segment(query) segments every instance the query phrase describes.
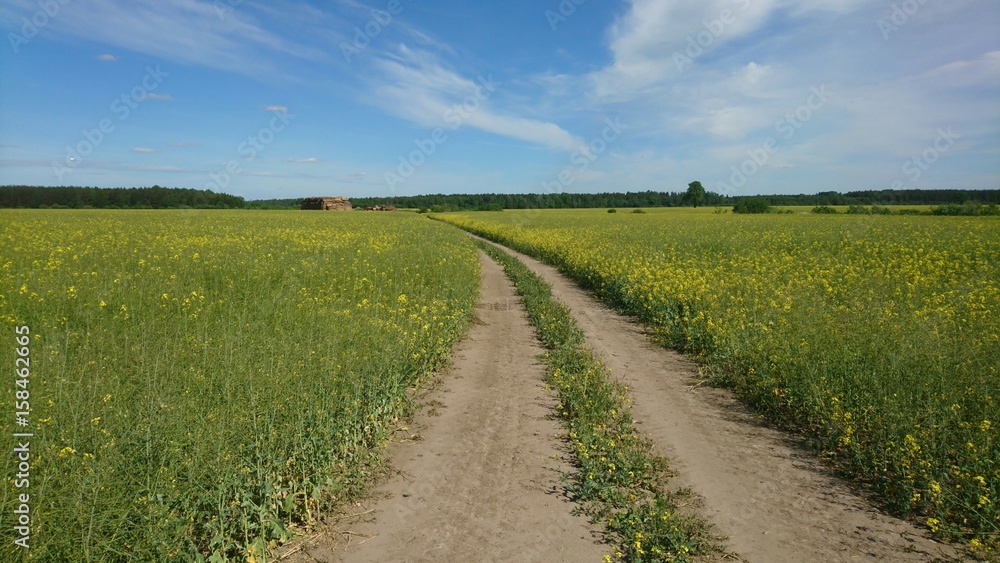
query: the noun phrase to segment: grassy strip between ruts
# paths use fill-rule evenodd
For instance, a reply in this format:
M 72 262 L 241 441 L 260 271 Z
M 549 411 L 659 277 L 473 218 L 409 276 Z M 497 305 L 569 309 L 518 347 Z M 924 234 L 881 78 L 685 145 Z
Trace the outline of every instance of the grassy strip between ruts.
M 605 561 L 686 561 L 706 559 L 723 552 L 709 534 L 708 525 L 693 516 L 678 513 L 674 496 L 664 488 L 670 475 L 665 459 L 654 454 L 651 444 L 634 432 L 627 387 L 612 379 L 608 368 L 586 347 L 583 334 L 571 317 L 567 308 L 553 297 L 550 286 L 516 258 L 488 243 L 477 240 L 478 246 L 502 266 L 522 297 L 530 319 L 547 351 L 548 382 L 559 394 L 558 414 L 569 432 L 576 470 L 567 476 L 570 494 L 589 518 L 605 526 L 616 553 L 605 556 Z

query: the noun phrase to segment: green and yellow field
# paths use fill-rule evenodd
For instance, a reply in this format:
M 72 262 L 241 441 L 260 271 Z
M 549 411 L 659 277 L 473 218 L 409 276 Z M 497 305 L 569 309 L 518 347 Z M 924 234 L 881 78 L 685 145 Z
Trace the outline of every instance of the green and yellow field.
M 413 214 L 377 214 L 217 211 L 4 211 L 0 211 L 0 365 L 6 366 L 0 448 L 8 452 L 17 446 L 11 433 L 30 431 L 30 489 L 15 489 L 16 457 L 4 455 L 1 469 L 10 479 L 0 500 L 0 559 L 19 558 L 24 551 L 13 545 L 15 493 L 31 493 L 31 558 L 48 561 L 254 558 L 268 542 L 287 539 L 290 528 L 312 521 L 320 510 L 353 497 L 381 470 L 380 446 L 409 405 L 407 391 L 441 363 L 465 328 L 477 294 L 479 264 L 474 247 L 460 231 Z M 15 326 L 30 328 L 30 426 L 15 427 Z
M 661 209 L 638 214 L 600 210 L 516 211 L 446 214 L 438 218 L 552 263 L 611 303 L 654 327 L 664 344 L 702 355 L 708 372 L 735 389 L 744 400 L 779 423 L 801 430 L 843 472 L 872 487 L 893 510 L 916 515 L 942 537 L 995 544 L 1000 527 L 1000 396 L 1000 221 L 994 218 L 775 215 L 737 216 L 704 210 Z

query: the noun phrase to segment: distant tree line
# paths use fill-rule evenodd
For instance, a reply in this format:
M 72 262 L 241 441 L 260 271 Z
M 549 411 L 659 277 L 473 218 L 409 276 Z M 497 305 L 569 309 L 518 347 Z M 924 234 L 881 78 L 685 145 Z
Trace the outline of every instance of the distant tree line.
M 111 208 L 134 209 L 197 208 L 242 208 L 248 203 L 241 197 L 205 190 L 168 188 L 158 186 L 134 188 L 58 187 L 0 186 L 0 208 Z
M 576 208 L 619 208 L 674 207 L 689 205 L 714 206 L 737 206 L 741 201 L 761 197 L 773 206 L 927 205 L 958 206 L 972 202 L 984 204 L 1000 204 L 1000 190 L 878 190 L 791 195 L 745 196 L 726 196 L 709 191 L 703 193 L 700 182 L 693 182 L 685 192 L 644 192 L 513 194 L 465 194 L 351 198 L 353 207 L 366 207 L 392 205 L 398 208 L 413 208 L 437 211 Z M 92 208 L 221 208 L 282 209 L 299 208 L 300 199 L 293 198 L 247 201 L 241 197 L 204 190 L 164 188 L 159 186 L 144 188 L 49 187 L 0 186 L 0 207 L 38 208 L 43 207 Z
M 479 210 L 580 208 L 603 208 L 622 207 L 626 208 L 649 207 L 673 207 L 686 205 L 686 192 L 661 192 L 645 191 L 647 192 L 607 193 L 588 194 L 583 193 L 511 194 L 471 194 L 407 196 L 376 198 L 351 198 L 352 204 L 356 207 L 380 205 L 393 205 L 399 208 L 430 209 L 436 211 Z M 726 197 L 708 191 L 699 202 L 700 205 L 722 205 L 726 203 Z
M 247 201 L 244 207 L 250 209 L 300 209 L 302 198 L 285 198 L 283 199 L 277 199 L 255 200 Z
M 609 208 L 674 207 L 686 205 L 721 206 L 734 206 L 745 200 L 761 197 L 774 206 L 888 205 L 895 204 L 918 205 L 959 205 L 972 201 L 983 203 L 1000 203 L 1000 190 L 877 190 L 842 193 L 836 192 L 824 192 L 810 195 L 726 196 L 710 191 L 700 195 L 700 183 L 694 182 L 687 192 L 656 192 L 652 191 L 619 193 L 497 194 L 435 195 L 374 198 L 351 198 L 352 204 L 358 207 L 378 205 L 392 205 L 402 208 L 423 208 L 437 211 L 519 209 L 572 208 Z
M 823 192 L 813 195 L 790 195 L 766 196 L 773 205 L 941 205 L 954 204 L 959 205 L 970 202 L 977 202 L 985 204 L 994 203 L 1000 204 L 1000 190 L 921 190 L 912 189 L 908 190 L 881 190 L 853 191 L 842 194 L 835 192 Z

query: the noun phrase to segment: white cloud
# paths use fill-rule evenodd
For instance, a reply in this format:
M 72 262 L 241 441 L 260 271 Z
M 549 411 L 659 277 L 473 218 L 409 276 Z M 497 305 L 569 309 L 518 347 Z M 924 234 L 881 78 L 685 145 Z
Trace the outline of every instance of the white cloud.
M 761 65 L 751 61 L 745 66 L 736 71 L 731 78 L 728 86 L 733 90 L 747 96 L 766 96 L 773 86 L 773 81 L 777 72 L 771 65 Z
M 139 147 L 135 147 L 131 149 L 132 152 L 146 154 L 158 152 L 157 150 L 150 148 Z
M 628 98 L 648 87 L 678 75 L 691 66 L 685 61 L 694 61 L 703 53 L 756 30 L 778 4 L 778 0 L 707 0 L 700 2 L 667 2 L 660 0 L 632 0 L 629 11 L 615 22 L 610 31 L 610 47 L 613 57 L 613 63 L 590 76 L 597 99 L 615 100 Z
M 146 93 L 146 98 L 154 100 L 165 101 L 173 101 L 172 95 L 168 94 L 160 94 L 149 92 Z
M 381 74 L 372 84 L 376 103 L 385 110 L 398 116 L 424 126 L 453 128 L 468 126 L 492 133 L 559 150 L 575 150 L 585 143 L 582 139 L 569 133 L 554 123 L 513 115 L 494 109 L 492 101 L 497 89 L 504 87 L 489 76 L 469 79 L 446 67 L 443 61 L 433 53 L 401 47 L 397 53 L 376 59 L 375 66 Z
M 705 65 L 713 53 L 730 43 L 753 35 L 776 16 L 802 17 L 816 11 L 833 12 L 841 15 L 856 10 L 865 4 L 862 0 L 810 0 L 804 3 L 797 0 L 715 0 L 693 1 L 631 0 L 628 11 L 614 22 L 609 31 L 609 46 L 613 59 L 609 65 L 589 75 L 593 95 L 600 101 L 627 101 L 648 93 L 650 89 L 679 78 L 686 79 L 691 69 Z
M 71 2 L 62 6 L 59 17 L 51 19 L 48 27 L 57 32 L 145 54 L 182 64 L 191 64 L 257 76 L 280 73 L 280 67 L 271 56 L 277 54 L 314 62 L 331 59 L 331 55 L 324 50 L 295 42 L 263 28 L 254 16 L 255 11 L 249 2 L 223 14 L 218 10 L 215 2 L 194 0 L 90 0 L 84 3 Z M 11 10 L 16 14 L 15 21 L 38 10 L 37 1 L 12 0 Z
M 288 108 L 286 106 L 278 105 L 269 105 L 264 108 L 267 111 L 286 113 L 288 112 Z
M 756 108 L 731 106 L 700 112 L 697 116 L 689 118 L 684 122 L 687 129 L 694 131 L 706 131 L 717 138 L 738 140 L 745 138 L 747 134 L 764 126 L 773 121 L 767 113 Z
M 111 62 L 116 61 L 117 59 L 114 55 L 108 54 L 102 54 L 98 56 L 99 60 Z
M 310 164 L 322 162 L 322 159 L 313 157 L 309 158 L 297 159 L 290 159 L 286 160 L 290 163 L 305 164 Z

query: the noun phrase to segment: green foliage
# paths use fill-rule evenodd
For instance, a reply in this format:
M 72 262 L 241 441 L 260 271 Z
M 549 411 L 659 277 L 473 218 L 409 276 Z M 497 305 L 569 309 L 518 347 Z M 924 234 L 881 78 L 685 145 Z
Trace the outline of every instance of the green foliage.
M 12 327 L 24 324 L 31 328 L 31 418 L 35 435 L 31 442 L 32 556 L 39 561 L 202 561 L 206 558 L 246 560 L 250 549 L 283 541 L 362 492 L 384 469 L 382 450 L 398 419 L 410 410 L 408 391 L 444 362 L 465 327 L 478 293 L 478 257 L 466 235 L 409 213 L 355 214 L 219 211 L 0 211 L 0 271 L 0 364 L 14 366 Z M 19 560 L 11 525 L 0 527 L 0 561 Z M 0 389 L 3 404 L 14 405 L 14 381 Z M 0 473 L 14 475 L 16 457 L 0 458 Z M 14 495 L 0 497 L 0 514 L 13 514 Z M 0 447 L 9 453 L 14 446 L 9 426 L 4 426 Z
M 205 190 L 165 188 L 159 186 L 136 188 L 53 187 L 9 186 L 0 186 L 0 208 L 40 208 L 44 207 L 87 208 L 158 208 L 240 208 L 246 205 L 244 198 Z
M 606 366 L 585 348 L 584 336 L 565 306 L 553 298 L 549 285 L 513 256 L 488 243 L 478 242 L 479 247 L 501 264 L 523 298 L 529 317 L 547 350 L 545 359 L 549 367 L 549 383 L 559 394 L 558 414 L 567 428 L 574 454 L 575 472 L 568 477 L 572 496 L 592 519 L 605 525 L 617 550 L 615 560 L 631 562 L 691 561 L 696 557 L 719 552 L 719 547 L 714 545 L 703 522 L 678 513 L 676 499 L 664 488 L 669 476 L 665 460 L 654 453 L 650 444 L 635 433 L 626 387 L 613 379 Z
M 152 188 L 55 188 L 24 186 L 0 186 L 0 208 L 46 208 L 56 205 L 67 208 L 80 208 L 87 205 L 97 208 L 178 208 L 184 205 L 197 208 L 299 209 L 300 199 L 288 198 L 245 201 L 239 197 L 199 190 L 163 188 L 156 186 Z M 687 192 L 663 192 L 645 191 L 619 193 L 471 194 L 428 195 L 366 198 L 352 198 L 353 207 L 386 206 L 416 209 L 438 205 L 445 211 L 512 209 L 677 207 L 693 203 Z M 971 200 L 1000 205 L 1000 190 L 884 190 L 880 191 L 831 192 L 793 195 L 782 194 L 766 196 L 773 205 L 791 206 L 836 205 L 930 205 L 963 204 Z M 732 205 L 739 200 L 706 190 L 703 199 L 698 200 L 697 205 Z
M 960 205 L 954 204 L 950 204 L 934 208 L 931 214 L 938 215 L 963 216 L 995 216 L 1000 215 L 1000 208 L 996 204 L 984 205 L 978 202 L 967 202 Z
M 644 192 L 582 193 L 507 194 L 446 194 L 373 198 L 352 198 L 352 203 L 358 207 L 378 205 L 394 205 L 400 208 L 417 208 L 449 204 L 456 210 L 478 210 L 492 203 L 500 203 L 505 209 L 608 208 L 665 207 L 678 207 L 691 204 L 685 197 L 687 192 Z M 879 191 L 828 192 L 795 195 L 779 194 L 766 196 L 773 205 L 789 206 L 846 205 L 938 205 L 952 203 L 960 204 L 971 198 L 986 203 L 1000 203 L 1000 190 L 883 190 Z M 732 206 L 740 199 L 721 195 L 707 190 L 703 201 L 699 201 L 698 206 Z
M 847 214 L 852 215 L 888 215 L 892 214 L 891 208 L 875 205 L 868 207 L 860 205 L 850 205 L 847 211 Z
M 889 509 L 921 519 L 939 537 L 997 550 L 1000 527 L 1000 443 L 995 439 L 1000 412 L 1000 315 L 1000 234 L 993 217 L 896 217 L 891 221 L 872 221 L 870 217 L 847 217 L 835 222 L 808 215 L 763 216 L 754 221 L 732 222 L 681 210 L 644 216 L 624 223 L 604 221 L 585 211 L 514 214 L 492 221 L 460 215 L 447 217 L 455 224 L 553 264 L 610 303 L 650 325 L 665 344 L 700 356 L 719 381 L 733 388 L 745 402 L 779 424 L 802 433 L 841 473 L 869 486 Z
M 836 209 L 832 207 L 828 206 L 815 206 L 811 211 L 811 213 L 816 214 L 836 214 L 838 213 Z
M 644 214 L 647 212 L 640 208 L 636 208 L 630 213 L 637 214 Z
M 698 180 L 690 183 L 684 197 L 685 202 L 690 202 L 696 209 L 701 201 L 704 200 L 706 194 L 706 190 Z
M 613 208 L 609 209 L 608 208 L 607 213 L 611 214 L 616 213 L 617 213 L 617 209 Z
M 733 207 L 733 212 L 739 214 L 761 214 L 768 213 L 771 209 L 771 205 L 767 198 L 758 196 L 749 198 L 742 199 Z

